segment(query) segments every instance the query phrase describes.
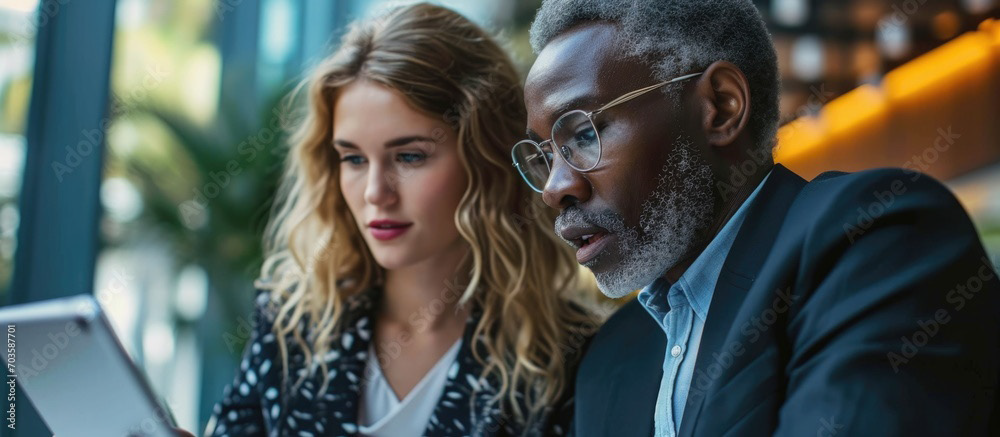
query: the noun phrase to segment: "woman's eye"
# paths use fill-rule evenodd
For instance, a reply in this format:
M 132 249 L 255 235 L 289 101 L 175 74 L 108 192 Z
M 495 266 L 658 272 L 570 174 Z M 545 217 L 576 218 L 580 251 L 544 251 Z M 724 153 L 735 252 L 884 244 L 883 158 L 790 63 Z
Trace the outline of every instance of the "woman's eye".
M 426 157 L 426 155 L 419 153 L 400 153 L 397 157 L 397 161 L 408 164 L 413 164 L 422 162 Z
M 358 166 L 364 163 L 364 159 L 360 156 L 354 155 L 349 155 L 341 158 L 341 162 L 349 164 L 353 166 Z

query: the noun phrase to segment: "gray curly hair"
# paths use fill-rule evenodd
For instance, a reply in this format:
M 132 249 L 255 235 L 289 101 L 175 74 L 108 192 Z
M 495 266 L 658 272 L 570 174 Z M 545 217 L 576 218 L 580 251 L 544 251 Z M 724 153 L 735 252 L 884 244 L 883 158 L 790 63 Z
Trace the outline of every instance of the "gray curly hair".
M 773 147 L 779 121 L 780 80 L 775 49 L 763 19 L 751 0 L 544 0 L 531 26 L 530 39 L 533 50 L 538 53 L 557 36 L 583 22 L 600 21 L 616 24 L 627 53 L 651 63 L 657 80 L 666 80 L 689 72 L 700 71 L 719 59 L 729 61 L 741 69 L 749 81 L 752 107 L 749 125 L 756 146 L 769 152 Z M 665 93 L 678 93 L 677 88 L 665 87 Z

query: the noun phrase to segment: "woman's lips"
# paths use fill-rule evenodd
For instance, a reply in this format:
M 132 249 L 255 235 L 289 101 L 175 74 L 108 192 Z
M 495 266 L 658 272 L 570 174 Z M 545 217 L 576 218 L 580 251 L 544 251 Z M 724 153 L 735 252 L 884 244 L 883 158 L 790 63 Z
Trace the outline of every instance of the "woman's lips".
M 406 223 L 381 220 L 369 222 L 369 231 L 374 238 L 381 241 L 388 241 L 397 238 L 406 232 L 412 225 L 412 223 Z

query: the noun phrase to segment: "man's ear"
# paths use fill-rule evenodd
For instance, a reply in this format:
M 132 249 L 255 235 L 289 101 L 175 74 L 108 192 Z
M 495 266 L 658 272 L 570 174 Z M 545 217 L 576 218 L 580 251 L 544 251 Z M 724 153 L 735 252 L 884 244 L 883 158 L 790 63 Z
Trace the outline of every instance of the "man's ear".
M 751 103 L 749 84 L 743 72 L 735 65 L 727 61 L 716 61 L 708 67 L 698 81 L 694 96 L 702 110 L 701 126 L 710 147 L 726 147 L 732 145 L 744 130 L 749 120 Z

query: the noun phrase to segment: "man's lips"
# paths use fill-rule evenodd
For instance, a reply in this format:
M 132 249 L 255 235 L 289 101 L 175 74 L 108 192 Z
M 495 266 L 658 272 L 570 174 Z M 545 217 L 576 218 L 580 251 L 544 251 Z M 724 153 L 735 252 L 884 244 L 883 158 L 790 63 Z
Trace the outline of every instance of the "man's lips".
M 588 243 L 595 241 L 601 236 L 610 233 L 605 229 L 600 227 L 589 225 L 573 225 L 563 227 L 557 231 L 561 238 L 570 244 L 577 248 L 582 247 Z
M 368 223 L 369 230 L 373 237 L 381 241 L 386 241 L 391 240 L 405 233 L 412 225 L 412 223 L 403 222 L 391 220 L 374 220 Z
M 608 245 L 614 235 L 606 232 L 599 232 L 595 234 L 586 235 L 581 238 L 581 243 L 578 247 L 576 255 L 578 263 L 585 264 L 596 258 Z
M 585 226 L 570 226 L 560 230 L 560 236 L 566 241 L 577 249 L 577 259 L 580 264 L 584 264 L 592 260 L 606 248 L 613 234 L 605 229 L 594 226 L 589 225 Z

